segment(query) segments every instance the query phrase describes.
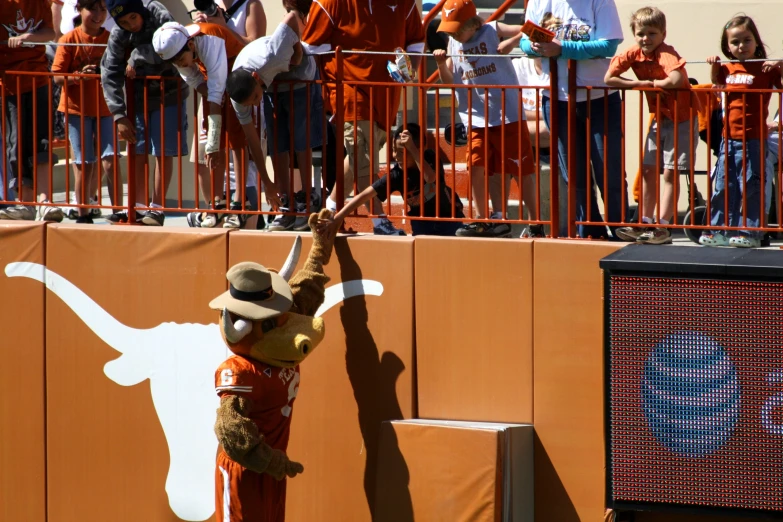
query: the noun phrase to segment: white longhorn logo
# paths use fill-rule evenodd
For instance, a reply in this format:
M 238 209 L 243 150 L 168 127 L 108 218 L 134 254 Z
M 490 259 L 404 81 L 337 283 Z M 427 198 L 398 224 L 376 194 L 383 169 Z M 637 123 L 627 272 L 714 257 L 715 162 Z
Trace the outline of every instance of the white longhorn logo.
M 446 18 L 450 17 L 451 13 L 457 9 L 455 8 L 449 9 L 445 9 L 445 8 L 443 9 Z
M 170 455 L 170 465 L 165 487 L 171 509 L 183 521 L 204 521 L 214 513 L 214 467 L 218 443 L 213 428 L 219 400 L 215 393 L 214 370 L 231 354 L 222 340 L 218 324 L 164 323 L 149 329 L 137 329 L 122 324 L 71 282 L 40 264 L 26 262 L 8 263 L 5 269 L 7 277 L 25 277 L 39 281 L 66 303 L 99 338 L 122 355 L 106 364 L 103 371 L 109 379 L 123 386 L 132 386 L 149 379 L 153 403 L 167 441 Z M 347 298 L 362 295 L 382 296 L 383 288 L 381 282 L 363 279 L 344 282 L 326 289 L 324 302 L 316 313 L 318 317 Z

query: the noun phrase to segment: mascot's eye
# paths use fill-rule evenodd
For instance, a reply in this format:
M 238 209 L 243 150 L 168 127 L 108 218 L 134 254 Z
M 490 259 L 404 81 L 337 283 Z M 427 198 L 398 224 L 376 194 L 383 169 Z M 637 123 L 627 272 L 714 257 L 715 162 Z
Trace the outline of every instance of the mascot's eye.
M 261 325 L 262 333 L 266 333 L 271 330 L 277 327 L 277 323 L 276 319 L 272 318 L 273 319 L 267 319 L 263 321 L 262 321 Z

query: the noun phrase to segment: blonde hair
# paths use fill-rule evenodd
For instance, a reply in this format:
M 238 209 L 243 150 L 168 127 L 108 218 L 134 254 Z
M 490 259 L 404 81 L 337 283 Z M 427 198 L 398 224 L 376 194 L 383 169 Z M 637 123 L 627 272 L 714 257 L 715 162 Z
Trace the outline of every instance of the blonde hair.
M 666 29 L 666 18 L 664 13 L 659 9 L 655 7 L 644 7 L 632 13 L 630 27 L 634 33 L 638 27 L 654 27 L 665 33 Z

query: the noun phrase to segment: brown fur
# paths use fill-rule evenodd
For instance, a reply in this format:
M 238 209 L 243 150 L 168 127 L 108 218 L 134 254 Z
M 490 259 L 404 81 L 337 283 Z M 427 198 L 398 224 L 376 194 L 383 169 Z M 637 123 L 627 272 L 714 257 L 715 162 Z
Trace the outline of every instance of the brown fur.
M 333 248 L 335 236 L 331 235 L 327 237 L 313 231 L 313 244 L 303 268 L 296 273 L 289 282 L 293 295 L 294 305 L 291 311 L 312 317 L 323 302 L 325 289 L 325 285 L 329 282 L 330 278 L 324 274 L 323 266 L 329 262 Z M 327 209 L 322 209 L 318 215 L 312 213 L 309 219 L 310 227 L 315 231 L 317 219 L 326 217 L 332 212 Z

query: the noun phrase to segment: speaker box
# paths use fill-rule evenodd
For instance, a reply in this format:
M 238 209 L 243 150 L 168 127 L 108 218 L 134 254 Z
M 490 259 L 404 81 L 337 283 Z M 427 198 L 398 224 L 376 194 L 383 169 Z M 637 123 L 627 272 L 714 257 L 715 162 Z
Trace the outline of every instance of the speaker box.
M 604 272 L 607 505 L 617 510 L 639 510 L 732 513 L 783 519 L 783 252 L 776 250 L 630 245 L 599 261 Z

